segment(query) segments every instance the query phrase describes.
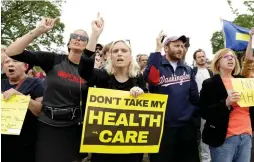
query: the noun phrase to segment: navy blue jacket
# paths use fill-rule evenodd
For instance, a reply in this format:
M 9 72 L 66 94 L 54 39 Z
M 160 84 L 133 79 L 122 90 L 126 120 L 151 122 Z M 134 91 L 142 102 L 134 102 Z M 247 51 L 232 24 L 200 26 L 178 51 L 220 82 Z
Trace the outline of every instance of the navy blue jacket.
M 177 67 L 175 71 L 168 60 L 158 52 L 154 52 L 149 56 L 148 63 L 147 67 L 144 72 L 144 76 L 145 80 L 149 83 L 149 87 L 152 87 L 152 93 L 167 94 L 168 96 L 165 119 L 165 124 L 169 126 L 174 127 L 182 126 L 191 121 L 196 115 L 198 109 L 197 105 L 198 105 L 199 96 L 197 84 L 195 78 L 193 71 L 190 66 L 187 65 L 182 62 L 178 62 Z

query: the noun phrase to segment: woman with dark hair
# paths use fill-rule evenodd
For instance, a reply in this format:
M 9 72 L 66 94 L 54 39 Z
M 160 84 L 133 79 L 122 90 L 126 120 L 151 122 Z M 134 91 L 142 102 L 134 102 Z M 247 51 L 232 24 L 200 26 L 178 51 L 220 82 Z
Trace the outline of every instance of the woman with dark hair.
M 81 58 L 79 66 L 79 73 L 81 77 L 97 87 L 100 88 L 115 89 L 119 90 L 130 91 L 130 94 L 135 97 L 140 95 L 146 91 L 146 84 L 143 77 L 140 73 L 140 69 L 135 60 L 133 60 L 131 53 L 131 49 L 130 42 L 125 40 L 120 40 L 114 41 L 111 45 L 110 50 L 110 59 L 108 59 L 106 64 L 103 69 L 94 69 L 94 61 L 95 61 L 93 56 L 95 53 L 96 44 L 102 31 L 104 27 L 104 22 L 102 18 L 98 16 L 98 20 L 92 22 L 92 32 L 90 40 Z M 140 154 L 92 154 L 91 162 L 139 162 Z
M 53 19 L 47 18 L 42 20 L 42 21 L 38 27 L 18 39 L 8 47 L 6 51 L 7 55 L 14 59 L 30 64 L 41 67 L 46 74 L 45 89 L 42 104 L 42 110 L 38 117 L 39 122 L 38 127 L 38 133 L 36 147 L 36 162 L 63 162 L 80 161 L 85 155 L 79 153 L 80 143 L 81 139 L 83 114 L 84 110 L 82 108 L 86 102 L 87 88 L 86 81 L 81 78 L 78 73 L 78 66 L 82 53 L 88 42 L 88 36 L 86 32 L 82 30 L 76 30 L 70 35 L 70 39 L 68 43 L 68 47 L 69 51 L 68 55 L 53 53 L 55 52 L 29 51 L 24 49 L 37 37 L 51 30 L 54 26 L 57 20 L 58 19 Z

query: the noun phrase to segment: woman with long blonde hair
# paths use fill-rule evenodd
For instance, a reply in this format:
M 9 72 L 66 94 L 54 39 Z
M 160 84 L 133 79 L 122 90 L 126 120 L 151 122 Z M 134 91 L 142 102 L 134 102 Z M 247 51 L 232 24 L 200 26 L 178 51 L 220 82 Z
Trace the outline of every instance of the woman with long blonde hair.
M 123 40 L 119 40 L 112 42 L 109 50 L 110 54 L 110 59 L 107 59 L 107 62 L 104 68 L 100 69 L 94 69 L 94 61 L 95 48 L 100 35 L 102 31 L 104 26 L 104 22 L 102 18 L 98 17 L 98 20 L 92 22 L 92 33 L 90 39 L 82 56 L 80 61 L 79 68 L 79 73 L 82 78 L 86 80 L 90 84 L 94 85 L 99 88 L 117 89 L 118 90 L 130 91 L 130 94 L 135 97 L 142 94 L 146 89 L 146 84 L 140 71 L 139 67 L 136 62 L 132 57 L 131 53 L 131 49 L 130 42 Z M 141 154 L 92 154 L 91 162 L 138 162 Z

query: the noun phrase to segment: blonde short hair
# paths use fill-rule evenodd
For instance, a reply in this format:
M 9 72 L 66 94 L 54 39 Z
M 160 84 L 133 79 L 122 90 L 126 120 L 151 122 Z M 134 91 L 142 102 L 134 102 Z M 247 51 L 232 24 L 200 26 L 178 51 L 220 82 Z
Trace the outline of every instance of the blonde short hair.
M 128 74 L 127 74 L 129 78 L 132 78 L 137 77 L 140 72 L 140 68 L 139 65 L 138 65 L 136 60 L 132 59 L 128 68 Z M 113 67 L 111 59 L 108 59 L 105 65 L 105 69 L 108 73 L 110 75 L 114 75 L 115 73 L 115 69 Z M 115 44 L 119 42 L 122 42 L 126 44 L 130 51 L 130 53 L 132 52 L 131 48 L 130 43 L 124 40 L 120 40 L 112 42 L 111 46 L 109 51 L 112 52 L 112 49 Z
M 215 74 L 220 74 L 219 66 L 218 63 L 219 65 L 219 60 L 226 54 L 229 52 L 231 52 L 234 56 L 235 54 L 235 62 L 236 62 L 235 66 L 233 70 L 233 75 L 238 75 L 240 72 L 241 71 L 240 64 L 234 51 L 230 49 L 226 48 L 222 49 L 217 52 L 216 53 L 212 61 L 211 68 L 212 72 Z

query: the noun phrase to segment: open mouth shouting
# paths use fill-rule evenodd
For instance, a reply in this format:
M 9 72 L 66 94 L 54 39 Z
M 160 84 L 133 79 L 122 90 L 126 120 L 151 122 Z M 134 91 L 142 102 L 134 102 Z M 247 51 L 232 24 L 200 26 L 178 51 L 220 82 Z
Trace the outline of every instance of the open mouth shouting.
M 117 63 L 122 63 L 124 60 L 125 59 L 119 58 L 117 59 Z
M 234 66 L 234 62 L 232 61 L 230 61 L 226 64 L 230 67 L 233 67 Z
M 10 68 L 9 67 L 8 72 L 10 75 L 14 75 L 15 73 L 15 69 L 14 68 Z

